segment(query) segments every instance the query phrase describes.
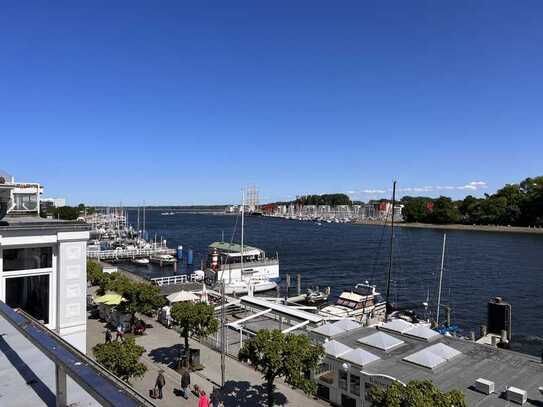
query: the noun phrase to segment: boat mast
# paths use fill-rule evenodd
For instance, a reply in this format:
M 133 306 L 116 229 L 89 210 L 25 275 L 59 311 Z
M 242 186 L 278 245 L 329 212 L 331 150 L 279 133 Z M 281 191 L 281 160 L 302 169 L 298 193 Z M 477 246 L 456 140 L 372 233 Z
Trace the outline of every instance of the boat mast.
M 395 201 L 396 185 L 396 181 L 393 181 L 392 205 L 391 214 L 391 230 L 390 241 L 389 260 L 389 264 L 387 276 L 386 302 L 385 319 L 387 321 L 390 311 L 390 303 L 389 301 L 390 295 L 391 275 L 393 259 L 394 237 L 394 229 Z
M 446 234 L 444 234 L 443 237 L 443 242 L 442 251 L 441 262 L 440 275 L 439 282 L 438 297 L 437 304 L 436 321 L 436 325 L 439 326 L 440 308 L 441 297 L 442 285 L 442 281 L 444 266 L 444 262 L 446 243 Z
M 245 197 L 244 192 L 245 192 L 242 188 L 242 195 L 241 216 L 241 260 L 240 264 L 241 268 L 241 274 L 240 278 L 242 279 L 243 274 L 244 252 L 244 201 Z

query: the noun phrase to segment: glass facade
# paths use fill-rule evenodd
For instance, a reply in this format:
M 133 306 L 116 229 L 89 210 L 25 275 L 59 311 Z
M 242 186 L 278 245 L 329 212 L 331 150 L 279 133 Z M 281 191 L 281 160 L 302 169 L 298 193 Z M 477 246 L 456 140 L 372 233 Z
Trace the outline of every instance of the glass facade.
M 34 247 L 32 248 L 26 248 L 4 249 L 3 252 L 3 271 L 10 271 L 27 270 L 47 268 L 52 268 L 52 247 Z
M 13 196 L 15 206 L 14 211 L 37 211 L 37 193 L 14 193 Z
M 20 308 L 36 319 L 45 324 L 49 324 L 49 275 L 41 275 L 37 276 L 15 277 L 6 278 L 6 304 L 13 308 Z

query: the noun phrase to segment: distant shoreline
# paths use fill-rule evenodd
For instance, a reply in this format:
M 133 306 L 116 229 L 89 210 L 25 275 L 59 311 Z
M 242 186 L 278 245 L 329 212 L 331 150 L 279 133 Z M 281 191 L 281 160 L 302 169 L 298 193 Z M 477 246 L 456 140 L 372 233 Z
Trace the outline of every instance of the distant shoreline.
M 486 232 L 509 233 L 543 234 L 543 228 L 510 226 L 486 225 L 474 225 L 452 224 L 438 225 L 440 224 L 410 223 L 399 222 L 394 226 L 410 228 L 433 229 L 471 231 Z M 386 223 L 382 221 L 357 221 L 356 224 L 381 225 Z M 388 226 L 391 223 L 387 222 Z

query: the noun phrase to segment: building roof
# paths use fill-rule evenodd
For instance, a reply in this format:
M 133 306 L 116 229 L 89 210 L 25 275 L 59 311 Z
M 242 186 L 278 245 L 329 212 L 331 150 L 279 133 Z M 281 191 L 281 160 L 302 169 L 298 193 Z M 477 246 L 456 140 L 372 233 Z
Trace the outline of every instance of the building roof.
M 312 313 L 298 309 L 294 307 L 284 305 L 256 297 L 248 296 L 244 296 L 240 298 L 241 301 L 259 308 L 266 309 L 271 309 L 275 313 L 283 314 L 303 321 L 307 320 L 312 323 L 316 324 L 323 321 L 323 317 L 317 314 Z
M 360 323 L 350 319 L 343 319 L 331 324 L 337 328 L 343 329 L 344 331 L 348 331 L 362 327 Z
M 341 334 L 345 332 L 346 332 L 346 330 L 334 324 L 324 324 L 312 330 L 313 333 L 315 333 L 328 337 L 333 337 Z
M 373 354 L 363 349 L 359 348 L 355 348 L 348 351 L 340 356 L 340 359 L 356 364 L 356 365 L 364 367 L 371 363 L 376 361 L 380 359 L 380 357 Z
M 65 230 L 74 231 L 86 231 L 91 229 L 90 225 L 84 222 L 79 221 L 59 220 L 58 219 L 42 218 L 38 216 L 12 216 L 8 215 L 1 220 L 0 221 L 0 231 L 9 230 L 29 230 L 38 228 L 46 230 L 50 230 L 52 229 L 61 231 Z
M 323 346 L 325 353 L 329 355 L 334 357 L 338 357 L 352 350 L 353 349 L 347 346 L 342 343 L 335 340 L 331 340 L 324 343 Z
M 373 327 L 363 327 L 345 333 L 334 340 L 349 348 L 359 347 L 381 358 L 368 365 L 360 367 L 362 374 L 388 376 L 406 383 L 412 380 L 430 380 L 445 392 L 456 388 L 465 394 L 467 405 L 481 407 L 506 406 L 508 402 L 501 396 L 506 386 L 515 386 L 528 392 L 528 405 L 540 405 L 543 401 L 538 389 L 543 383 L 543 365 L 540 359 L 529 355 L 476 343 L 471 341 L 447 336 L 439 334 L 431 343 L 403 334 L 387 331 L 386 335 L 405 342 L 401 345 L 386 351 L 361 342 L 378 333 L 384 333 Z M 474 390 L 473 386 L 478 377 L 495 382 L 497 394 L 485 395 Z M 441 362 L 433 368 L 424 367 L 411 360 L 404 360 L 423 350 L 427 350 L 417 357 L 418 362 L 435 360 Z M 343 358 L 339 355 L 337 363 L 342 363 Z
M 426 368 L 433 369 L 443 364 L 449 360 L 461 354 L 462 353 L 453 348 L 442 343 L 432 345 L 419 351 L 403 358 L 403 360 Z
M 385 352 L 397 347 L 405 343 L 404 341 L 393 336 L 387 334 L 383 332 L 377 332 L 371 335 L 358 339 L 357 342 L 385 351 Z
M 388 331 L 390 331 L 398 333 L 403 333 L 413 328 L 415 326 L 414 325 L 408 322 L 401 319 L 395 319 L 391 321 L 386 323 L 381 326 L 380 325 L 380 329 Z

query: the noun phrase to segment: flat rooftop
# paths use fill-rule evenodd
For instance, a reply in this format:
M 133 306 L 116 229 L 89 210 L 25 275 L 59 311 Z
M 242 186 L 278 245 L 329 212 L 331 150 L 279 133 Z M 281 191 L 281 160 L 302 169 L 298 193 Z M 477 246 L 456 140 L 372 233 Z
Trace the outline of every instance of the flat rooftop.
M 84 222 L 69 220 L 61 220 L 48 218 L 44 218 L 37 216 L 24 215 L 20 216 L 11 216 L 9 215 L 0 220 L 0 231 L 7 230 L 20 230 L 40 228 L 45 229 L 49 229 L 86 231 L 91 229 L 90 225 Z
M 543 365 L 540 359 L 529 355 L 476 343 L 472 341 L 441 335 L 427 341 L 373 327 L 362 327 L 335 336 L 331 338 L 353 349 L 360 348 L 381 358 L 360 368 L 363 372 L 373 374 L 385 374 L 406 383 L 412 380 L 430 380 L 444 391 L 455 389 L 464 392 L 468 406 L 486 407 L 511 405 L 501 396 L 507 386 L 515 386 L 528 392 L 528 405 L 543 406 L 543 397 L 539 392 L 538 388 L 543 385 Z M 436 344 L 444 344 L 462 353 L 433 369 L 413 364 L 402 359 Z M 404 342 L 388 351 L 384 351 L 357 341 L 380 331 Z M 475 391 L 472 386 L 479 377 L 495 382 L 495 394 L 487 395 Z

